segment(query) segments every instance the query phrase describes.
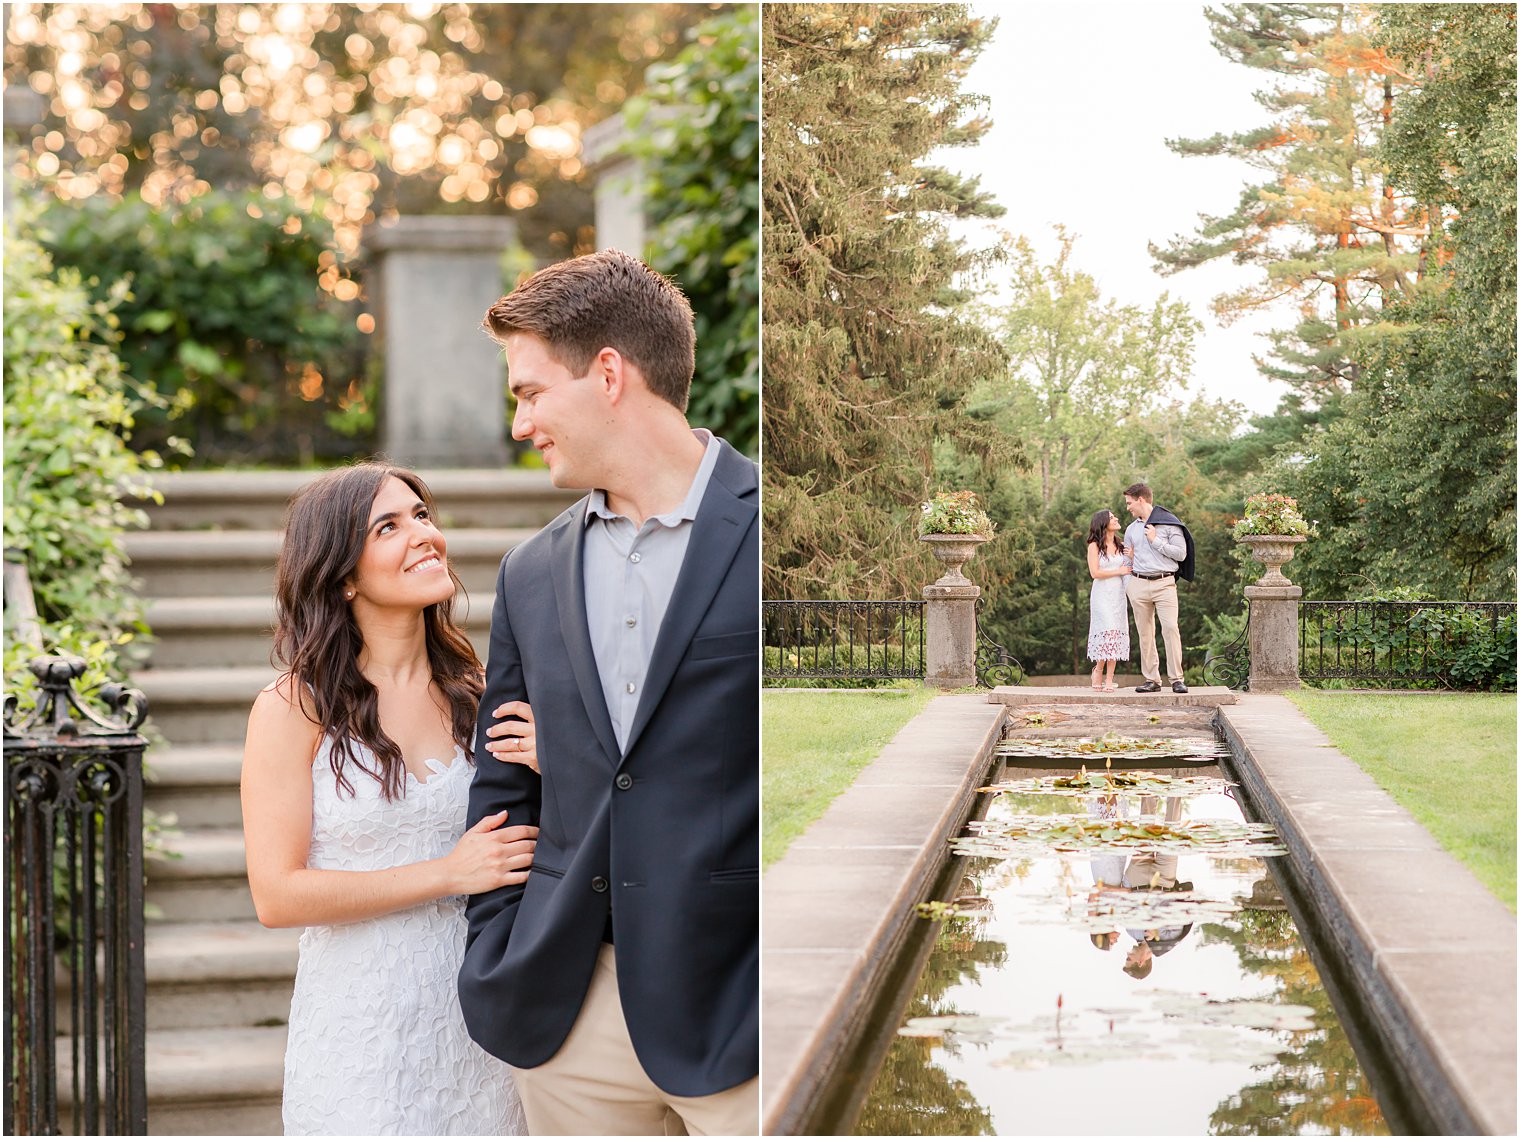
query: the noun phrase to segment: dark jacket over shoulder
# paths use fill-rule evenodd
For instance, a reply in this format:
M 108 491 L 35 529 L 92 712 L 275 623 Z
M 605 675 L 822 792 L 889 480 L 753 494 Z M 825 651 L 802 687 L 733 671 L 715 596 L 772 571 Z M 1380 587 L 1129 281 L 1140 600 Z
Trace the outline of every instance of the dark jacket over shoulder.
M 537 824 L 541 830 L 528 882 L 469 898 L 467 945 L 458 988 L 468 1031 L 487 1051 L 518 1067 L 536 1067 L 556 1054 L 581 1010 L 610 911 L 622 1006 L 635 1051 L 648 1076 L 667 1093 L 693 1097 L 725 1090 L 755 1076 L 758 1069 L 758 795 L 759 550 L 757 468 L 724 443 L 694 523 L 682 567 L 653 649 L 645 687 L 623 754 L 618 752 L 586 624 L 582 562 L 585 499 L 502 559 L 477 739 L 483 745 L 492 710 L 505 700 L 525 699 L 534 709 L 542 778 L 521 764 L 501 762 L 479 747 L 469 805 L 468 825 L 506 807 L 509 824 Z
M 1153 505 L 1150 515 L 1146 520 L 1148 524 L 1176 526 L 1183 532 L 1186 548 L 1186 554 L 1178 569 L 1177 573 L 1180 578 L 1190 581 L 1194 581 L 1195 559 L 1195 545 L 1193 537 L 1187 527 L 1171 512 L 1162 507 Z

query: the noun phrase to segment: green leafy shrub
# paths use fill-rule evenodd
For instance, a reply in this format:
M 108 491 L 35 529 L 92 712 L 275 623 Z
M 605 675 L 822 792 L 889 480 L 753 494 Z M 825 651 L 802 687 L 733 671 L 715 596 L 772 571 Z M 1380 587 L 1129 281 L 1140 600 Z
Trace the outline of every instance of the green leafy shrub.
M 102 287 L 105 300 L 93 299 L 76 269 L 54 269 L 48 254 L 35 242 L 8 231 L 4 259 L 4 384 L 5 490 L 4 541 L 7 551 L 18 551 L 28 566 L 46 650 L 82 656 L 90 666 L 80 687 L 122 677 L 117 658 L 122 647 L 147 633 L 125 564 L 122 533 L 147 522 L 142 511 L 125 504 L 121 495 L 152 496 L 145 474 L 161 465 L 157 454 L 132 452 L 126 442 L 140 410 L 162 402 L 127 378 L 113 346 L 118 334 L 114 310 L 126 293 L 121 282 Z M 5 653 L 6 691 L 28 692 L 32 680 L 24 665 L 38 650 L 21 638 L 8 635 Z
M 654 229 L 647 256 L 652 267 L 678 281 L 691 302 L 696 316 L 697 360 L 689 413 L 692 423 L 712 429 L 751 456 L 759 452 L 759 74 L 757 6 L 738 5 L 687 32 L 689 43 L 675 59 L 648 68 L 644 92 L 629 102 L 626 120 L 639 131 L 627 152 L 644 159 L 648 171 L 647 210 Z
M 362 338 L 347 307 L 318 285 L 320 275 L 333 287 L 356 292 L 354 283 L 343 283 L 327 223 L 261 196 L 209 193 L 180 206 L 156 207 L 134 194 L 116 203 L 101 197 L 50 206 L 38 225 L 40 239 L 58 265 L 78 267 L 103 283 L 92 285 L 97 301 L 111 297 L 122 333 L 117 349 L 127 372 L 141 385 L 152 385 L 168 404 L 145 408 L 132 436 L 136 447 L 173 448 L 175 435 L 190 436 L 200 462 L 304 461 L 350 455 L 357 447 L 341 433 L 372 431 L 373 420 L 362 415 L 364 370 Z

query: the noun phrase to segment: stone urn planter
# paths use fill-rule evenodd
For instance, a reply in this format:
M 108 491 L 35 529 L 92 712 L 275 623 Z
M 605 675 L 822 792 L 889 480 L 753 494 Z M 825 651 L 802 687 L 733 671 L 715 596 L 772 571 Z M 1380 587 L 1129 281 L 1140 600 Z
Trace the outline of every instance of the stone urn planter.
M 1255 584 L 1259 586 L 1287 586 L 1292 584 L 1280 568 L 1294 557 L 1296 545 L 1307 540 L 1305 535 L 1245 535 L 1237 538 L 1239 542 L 1249 547 L 1252 556 L 1266 567 L 1266 572 Z
M 974 556 L 979 545 L 989 540 L 989 536 L 972 534 L 924 534 L 919 537 L 920 541 L 926 543 L 937 560 L 944 564 L 947 568 L 943 576 L 933 584 L 937 586 L 971 585 L 970 581 L 961 573 L 961 567 Z

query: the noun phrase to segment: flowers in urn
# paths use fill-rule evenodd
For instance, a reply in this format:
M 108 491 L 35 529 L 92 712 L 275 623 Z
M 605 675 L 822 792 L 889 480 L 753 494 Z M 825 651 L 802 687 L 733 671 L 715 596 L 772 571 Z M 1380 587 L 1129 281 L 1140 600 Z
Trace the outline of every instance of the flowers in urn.
M 922 505 L 917 528 L 919 540 L 927 544 L 936 558 L 947 567 L 945 574 L 934 584 L 938 586 L 971 586 L 961 571 L 961 567 L 975 554 L 977 546 L 991 538 L 996 526 L 980 505 L 974 492 L 970 491 L 939 492 Z
M 1299 511 L 1296 499 L 1280 494 L 1260 494 L 1247 497 L 1245 516 L 1236 523 L 1233 532 L 1237 539 L 1259 535 L 1284 536 L 1307 536 L 1312 532 L 1313 524 L 1305 519 Z
M 1248 496 L 1246 515 L 1235 524 L 1234 537 L 1249 548 L 1252 557 L 1267 568 L 1257 585 L 1286 587 L 1292 584 L 1281 571 L 1281 567 L 1293 558 L 1296 545 L 1306 540 L 1315 525 L 1302 517 L 1296 500 L 1288 496 L 1273 494 Z
M 917 532 L 921 537 L 935 535 L 975 536 L 985 539 L 992 536 L 995 524 L 981 507 L 975 493 L 971 491 L 939 492 L 921 505 L 921 514 L 917 526 Z

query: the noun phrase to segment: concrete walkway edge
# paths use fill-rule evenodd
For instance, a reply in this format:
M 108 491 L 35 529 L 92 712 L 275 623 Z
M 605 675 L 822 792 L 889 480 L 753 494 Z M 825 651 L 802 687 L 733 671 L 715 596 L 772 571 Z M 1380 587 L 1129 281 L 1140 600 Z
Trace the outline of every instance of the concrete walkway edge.
M 1238 774 L 1263 819 L 1277 827 L 1344 976 L 1340 979 L 1358 993 L 1392 1068 L 1376 1091 L 1415 1118 L 1398 1121 L 1415 1134 L 1516 1134 L 1516 918 L 1458 860 L 1441 848 L 1435 839 L 1283 696 L 1247 695 L 1236 706 L 1219 708 L 1218 719 L 1237 760 Z
M 986 774 L 1007 713 L 1003 704 L 989 704 L 983 693 L 938 696 L 896 736 L 765 875 L 762 886 L 762 1134 L 794 1134 L 802 1128 L 872 1004 L 915 920 L 914 905 L 924 899 L 949 856 L 948 839 L 960 830 Z

